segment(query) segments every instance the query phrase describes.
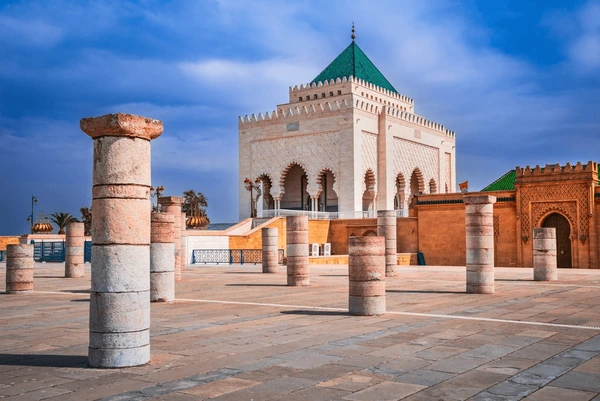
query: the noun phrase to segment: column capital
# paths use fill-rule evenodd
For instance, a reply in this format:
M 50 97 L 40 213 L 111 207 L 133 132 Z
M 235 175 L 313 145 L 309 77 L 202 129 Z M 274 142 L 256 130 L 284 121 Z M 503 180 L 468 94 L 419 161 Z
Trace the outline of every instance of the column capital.
M 463 196 L 463 200 L 465 204 L 492 204 L 496 202 L 496 197 L 491 195 L 472 194 L 468 194 Z
M 160 136 L 163 131 L 163 123 L 159 120 L 130 114 L 119 113 L 109 114 L 97 117 L 83 118 L 80 122 L 80 129 L 93 139 L 107 136 L 128 137 L 144 139 L 150 141 Z
M 184 203 L 184 199 L 183 197 L 171 196 L 161 196 L 158 200 L 158 204 L 162 206 L 179 206 L 183 204 Z

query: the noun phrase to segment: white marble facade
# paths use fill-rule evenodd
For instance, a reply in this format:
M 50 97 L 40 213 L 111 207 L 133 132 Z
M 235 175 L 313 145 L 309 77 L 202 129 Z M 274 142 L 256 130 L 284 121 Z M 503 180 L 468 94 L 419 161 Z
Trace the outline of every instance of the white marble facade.
M 405 209 L 415 193 L 456 192 L 455 134 L 443 126 L 414 114 L 414 100 L 358 79 L 351 77 L 289 88 L 289 103 L 280 105 L 271 113 L 246 116 L 239 120 L 239 218 L 251 217 L 251 197 L 244 185 L 244 179 L 261 179 L 262 193 L 257 202 L 257 210 L 284 209 L 338 212 L 348 217 L 366 211 Z

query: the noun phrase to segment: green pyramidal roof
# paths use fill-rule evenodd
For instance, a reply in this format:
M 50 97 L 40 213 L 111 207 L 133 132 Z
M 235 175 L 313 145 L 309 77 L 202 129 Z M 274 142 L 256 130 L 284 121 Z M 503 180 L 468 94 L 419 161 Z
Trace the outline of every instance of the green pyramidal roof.
M 398 94 L 395 89 L 354 41 L 329 64 L 312 82 L 318 83 L 319 81 L 323 82 L 345 77 L 348 78 L 352 76 L 386 89 Z
M 481 190 L 484 191 L 496 191 L 511 190 L 515 190 L 516 176 L 516 170 L 511 170 L 498 179 Z M 600 170 L 597 176 L 600 182 Z M 544 169 L 542 167 L 542 172 Z

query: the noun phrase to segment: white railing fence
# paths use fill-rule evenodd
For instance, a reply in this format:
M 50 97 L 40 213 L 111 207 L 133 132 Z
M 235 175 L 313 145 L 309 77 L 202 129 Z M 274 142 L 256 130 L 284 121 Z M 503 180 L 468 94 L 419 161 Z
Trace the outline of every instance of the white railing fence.
M 336 219 L 352 219 L 375 218 L 377 217 L 377 211 L 361 211 L 339 212 L 308 211 L 300 210 L 278 209 L 263 209 L 261 218 L 285 217 L 290 216 L 307 216 L 311 219 L 327 219 L 331 220 Z M 407 210 L 403 209 L 396 210 L 396 217 L 407 217 L 408 215 Z

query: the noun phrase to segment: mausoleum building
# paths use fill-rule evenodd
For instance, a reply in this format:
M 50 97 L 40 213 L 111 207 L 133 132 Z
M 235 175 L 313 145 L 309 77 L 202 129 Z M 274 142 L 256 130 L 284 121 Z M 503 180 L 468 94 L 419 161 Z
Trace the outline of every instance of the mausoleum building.
M 357 45 L 353 36 L 352 43 L 319 74 L 312 82 L 289 88 L 289 103 L 279 105 L 272 113 L 247 115 L 239 120 L 239 218 L 266 217 L 309 211 L 314 215 L 322 213 L 325 218 L 373 217 L 377 210 L 398 210 L 397 216 L 405 216 L 412 195 L 455 192 L 456 183 L 455 134 L 443 126 L 416 114 L 414 100 L 399 93 Z

